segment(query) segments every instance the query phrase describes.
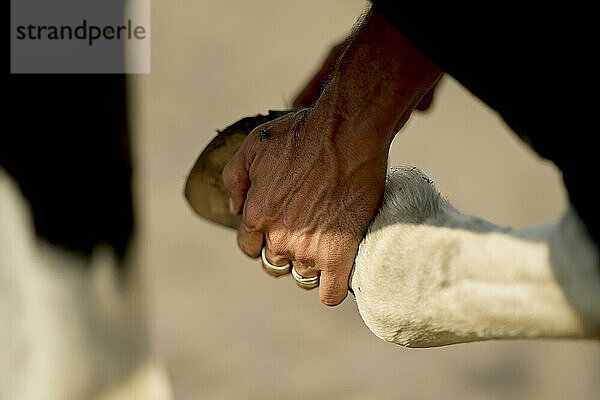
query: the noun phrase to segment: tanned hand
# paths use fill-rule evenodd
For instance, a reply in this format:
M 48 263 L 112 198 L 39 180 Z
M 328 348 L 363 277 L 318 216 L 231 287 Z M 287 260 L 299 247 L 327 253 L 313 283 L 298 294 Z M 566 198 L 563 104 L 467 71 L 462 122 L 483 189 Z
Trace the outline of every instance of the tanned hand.
M 291 262 L 298 273 L 306 278 L 320 275 L 319 296 L 324 304 L 332 306 L 341 303 L 347 295 L 349 277 L 360 241 L 377 210 L 383 194 L 389 147 L 394 136 L 420 102 L 425 100 L 443 72 L 379 15 L 371 11 L 353 34 L 333 71 L 332 79 L 312 107 L 285 116 L 260 126 L 250 133 L 238 152 L 223 171 L 223 181 L 231 196 L 230 207 L 232 212 L 244 215 L 238 231 L 238 246 L 250 257 L 259 257 L 262 247 L 266 245 L 266 257 L 272 264 L 281 265 Z

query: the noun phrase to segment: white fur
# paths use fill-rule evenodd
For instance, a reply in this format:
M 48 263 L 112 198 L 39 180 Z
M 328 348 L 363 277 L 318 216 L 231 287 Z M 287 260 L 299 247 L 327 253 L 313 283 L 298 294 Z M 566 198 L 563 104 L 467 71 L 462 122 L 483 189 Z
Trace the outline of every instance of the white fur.
M 96 250 L 89 267 L 85 260 L 64 250 L 39 240 L 34 233 L 26 200 L 21 194 L 16 183 L 0 168 L 0 353 L 0 399 L 95 399 L 99 398 L 122 399 L 171 399 L 171 391 L 164 369 L 151 358 L 144 324 L 143 305 L 138 288 L 130 282 L 118 279 L 115 273 L 117 262 L 112 251 L 105 248 Z
M 430 180 L 417 169 L 401 167 L 393 170 L 389 176 L 382 205 L 359 249 L 351 282 L 361 316 L 369 328 L 382 339 L 409 347 L 427 347 L 490 339 L 529 338 L 600 338 L 600 279 L 598 249 L 573 209 L 569 208 L 559 221 L 546 225 L 519 229 L 503 228 L 477 218 L 460 213 L 438 194 Z

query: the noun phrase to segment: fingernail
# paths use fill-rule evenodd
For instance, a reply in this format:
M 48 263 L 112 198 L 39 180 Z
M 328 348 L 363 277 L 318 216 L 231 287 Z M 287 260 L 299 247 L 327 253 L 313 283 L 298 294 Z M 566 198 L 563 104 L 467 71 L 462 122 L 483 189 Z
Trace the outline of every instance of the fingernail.
M 232 199 L 230 196 L 229 201 L 229 209 L 232 214 L 237 214 L 237 209 L 234 208 L 234 204 Z

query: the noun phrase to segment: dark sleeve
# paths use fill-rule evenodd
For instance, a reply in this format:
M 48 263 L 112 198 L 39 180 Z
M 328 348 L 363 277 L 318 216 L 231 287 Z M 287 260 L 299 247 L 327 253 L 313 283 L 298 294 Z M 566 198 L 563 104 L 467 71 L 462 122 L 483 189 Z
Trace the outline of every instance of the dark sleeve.
M 500 115 L 511 128 L 543 157 L 553 161 L 561 170 L 572 203 L 597 241 L 600 237 L 600 225 L 594 197 L 589 188 L 598 168 L 594 164 L 596 148 L 591 144 L 595 98 L 596 83 L 594 54 L 597 47 L 594 41 L 598 34 L 591 29 L 596 25 L 590 20 L 594 13 L 576 2 L 570 2 L 568 7 L 560 3 L 544 3 L 543 8 L 525 9 L 522 3 L 505 2 L 477 7 L 451 3 L 435 8 L 423 2 L 403 2 L 391 0 L 372 0 L 374 10 L 383 16 L 419 49 Z

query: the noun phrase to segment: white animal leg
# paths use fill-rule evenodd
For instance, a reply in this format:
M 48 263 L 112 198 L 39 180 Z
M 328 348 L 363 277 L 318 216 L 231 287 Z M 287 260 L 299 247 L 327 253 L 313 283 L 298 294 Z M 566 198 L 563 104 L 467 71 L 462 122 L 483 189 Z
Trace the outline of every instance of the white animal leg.
M 117 262 L 113 252 L 107 248 L 96 251 L 89 266 L 82 258 L 36 238 L 26 200 L 20 192 L 16 182 L 0 168 L 0 354 L 0 399 L 116 399 L 130 398 L 165 400 L 172 399 L 171 388 L 164 368 L 153 360 L 149 351 L 144 322 L 144 308 L 137 289 L 116 278 Z
M 360 246 L 351 282 L 361 316 L 369 328 L 382 339 L 406 346 L 426 347 L 489 339 L 522 338 L 600 338 L 600 281 L 598 249 L 589 237 L 583 224 L 573 209 L 569 209 L 562 218 L 551 224 L 521 229 L 502 228 L 478 218 L 461 214 L 439 195 L 428 178 L 415 168 L 397 168 L 388 177 L 386 191 L 381 208 Z

